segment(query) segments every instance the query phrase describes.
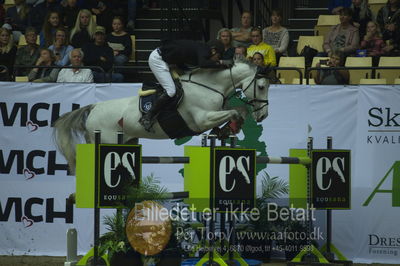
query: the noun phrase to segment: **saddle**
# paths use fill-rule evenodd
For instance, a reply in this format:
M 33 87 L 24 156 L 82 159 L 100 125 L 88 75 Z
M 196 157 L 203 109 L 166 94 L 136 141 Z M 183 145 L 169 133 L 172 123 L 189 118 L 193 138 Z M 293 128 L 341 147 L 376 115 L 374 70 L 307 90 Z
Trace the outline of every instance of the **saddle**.
M 184 94 L 182 86 L 179 80 L 174 79 L 175 84 L 176 88 L 176 93 L 174 97 L 163 107 L 159 113 L 156 118 L 160 126 L 167 135 L 172 139 L 182 138 L 199 134 L 198 132 L 195 132 L 190 129 L 180 114 L 177 110 L 177 108 L 182 101 Z M 164 90 L 160 84 L 148 82 L 144 82 L 142 89 L 139 93 L 139 109 L 143 115 L 148 112 L 152 108 L 153 104 L 157 98 Z
M 144 114 L 149 112 L 153 105 L 155 101 L 164 90 L 160 84 L 152 82 L 144 82 L 142 88 L 139 92 L 139 110 Z M 174 80 L 176 89 L 176 95 L 164 106 L 162 110 L 176 110 L 183 98 L 184 94 L 181 83 L 177 80 Z

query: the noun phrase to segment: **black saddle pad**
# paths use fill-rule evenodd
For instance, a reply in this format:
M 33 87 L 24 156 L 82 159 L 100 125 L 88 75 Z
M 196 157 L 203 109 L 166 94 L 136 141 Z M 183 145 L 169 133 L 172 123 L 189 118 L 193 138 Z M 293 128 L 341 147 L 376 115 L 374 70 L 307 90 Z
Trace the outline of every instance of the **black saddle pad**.
M 146 113 L 150 110 L 153 105 L 153 103 L 158 96 L 162 91 L 163 89 L 161 85 L 157 83 L 151 82 L 144 82 L 142 87 L 142 91 L 146 91 L 155 89 L 156 91 L 156 93 L 150 95 L 144 96 L 140 96 L 139 101 L 139 108 L 142 113 Z
M 140 111 L 144 114 L 148 112 L 151 108 L 152 107 L 154 102 L 159 96 L 163 91 L 163 89 L 161 85 L 157 83 L 148 82 L 144 82 L 146 83 L 143 83 L 142 91 L 150 90 L 155 89 L 156 93 L 150 95 L 144 96 L 140 96 L 139 101 L 139 107 Z M 180 103 L 183 98 L 184 94 L 182 89 L 176 89 L 177 93 L 176 94 L 170 102 L 163 108 L 161 112 L 164 110 L 176 110 L 177 107 Z

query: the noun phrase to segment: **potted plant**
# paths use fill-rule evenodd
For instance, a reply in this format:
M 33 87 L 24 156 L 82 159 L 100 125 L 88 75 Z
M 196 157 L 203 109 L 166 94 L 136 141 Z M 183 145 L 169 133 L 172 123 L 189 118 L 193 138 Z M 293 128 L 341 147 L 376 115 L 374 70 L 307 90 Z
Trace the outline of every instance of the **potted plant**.
M 259 211 L 260 215 L 258 220 L 251 220 L 247 227 L 245 227 L 245 231 L 250 231 L 258 233 L 260 237 L 253 237 L 253 239 L 248 238 L 244 238 L 241 242 L 243 249 L 242 255 L 246 258 L 255 259 L 265 262 L 269 262 L 271 257 L 272 242 L 268 237 L 269 233 L 275 230 L 275 225 L 269 221 L 267 216 L 268 210 L 268 205 L 272 199 L 277 199 L 288 194 L 289 184 L 285 181 L 276 176 L 271 178 L 266 171 L 263 170 L 261 184 L 261 195 L 256 200 L 256 207 Z
M 130 265 L 143 265 L 142 260 L 143 260 L 142 255 L 133 249 L 129 243 L 125 231 L 125 222 L 129 211 L 124 213 L 120 210 L 117 210 L 115 214 L 110 216 L 105 216 L 103 221 L 108 231 L 100 237 L 99 253 L 100 255 L 108 254 L 108 259 L 111 266 Z M 127 188 L 127 199 L 122 204 L 129 210 L 133 209 L 136 204 L 144 200 L 149 200 L 160 201 L 164 193 L 168 192 L 166 188 L 160 185 L 160 181 L 152 175 L 142 178 L 140 186 Z
M 114 215 L 110 216 L 105 216 L 103 222 L 105 225 L 108 232 L 102 235 L 99 240 L 100 244 L 99 249 L 99 254 L 102 255 L 107 253 L 110 265 L 112 266 L 117 265 L 142 265 L 141 258 L 140 254 L 131 248 L 127 240 L 125 233 L 125 221 L 121 211 L 117 211 Z
M 179 220 L 175 221 L 172 221 L 172 233 L 169 241 L 167 245 L 163 251 L 159 255 L 159 260 L 156 265 L 159 266 L 180 266 L 182 262 L 182 258 L 187 256 L 188 252 L 184 249 L 182 245 L 185 240 L 182 236 L 177 233 L 179 228 L 179 230 L 185 230 L 191 227 L 190 225 Z

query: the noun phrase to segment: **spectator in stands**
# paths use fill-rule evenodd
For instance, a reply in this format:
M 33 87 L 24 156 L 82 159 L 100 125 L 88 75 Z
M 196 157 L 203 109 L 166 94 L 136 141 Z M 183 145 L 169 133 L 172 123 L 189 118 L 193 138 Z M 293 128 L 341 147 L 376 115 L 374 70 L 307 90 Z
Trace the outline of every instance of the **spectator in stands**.
M 55 35 L 56 29 L 62 27 L 61 23 L 60 14 L 56 11 L 50 11 L 46 16 L 45 22 L 44 22 L 42 30 L 40 33 L 40 46 L 43 47 L 47 47 L 51 45 L 54 41 L 54 37 Z
M 53 44 L 49 46 L 49 49 L 54 53 L 55 57 L 55 65 L 60 66 L 65 66 L 70 64 L 69 53 L 73 50 L 73 46 L 69 45 L 69 40 L 67 32 L 65 28 L 60 28 L 56 30 L 55 34 L 55 38 Z
M 77 0 L 67 0 L 63 6 L 61 8 L 61 15 L 63 19 L 63 23 L 68 29 L 72 29 L 74 25 L 78 15 L 80 9 L 77 4 Z
M 54 11 L 60 13 L 61 8 L 59 4 L 56 0 L 47 0 L 42 3 L 38 4 L 31 9 L 29 17 L 30 17 L 30 25 L 36 28 L 36 31 L 39 32 L 43 26 L 46 18 L 46 16 L 49 12 Z
M 57 82 L 93 82 L 93 75 L 91 70 L 87 68 L 63 68 L 59 73 L 57 78 Z M 84 58 L 84 54 L 81 49 L 77 48 L 76 48 L 71 51 L 70 56 L 71 66 L 74 67 L 81 67 L 83 66 L 82 59 Z
M 100 0 L 86 0 L 86 5 L 87 3 L 88 8 L 96 17 L 96 21 L 97 25 L 99 25 L 105 27 L 107 32 L 109 32 L 112 30 L 111 28 L 113 12 L 112 5 L 110 0 L 106 1 Z
M 330 56 L 335 49 L 343 53 L 347 56 L 353 53 L 358 49 L 359 45 L 359 35 L 358 28 L 352 25 L 352 13 L 351 9 L 347 8 L 343 8 L 340 12 L 340 24 L 332 27 L 325 38 L 323 47 L 325 52 Z
M 352 0 L 330 0 L 328 8 L 331 13 L 335 15 L 339 15 L 341 10 L 344 8 L 348 8 L 351 6 L 352 2 Z
M 4 0 L 0 1 L 0 25 L 3 25 L 5 20 L 6 14 L 6 13 L 3 3 L 4 5 Z
M 224 51 L 220 58 L 223 60 L 232 60 L 234 56 L 235 52 L 235 48 L 232 46 L 232 42 L 233 40 L 231 31 L 227 28 L 223 28 L 219 30 L 217 35 L 217 39 L 221 41 L 221 42 L 224 46 Z
M 257 52 L 253 54 L 252 61 L 255 65 L 262 67 L 265 66 L 264 61 L 264 57 L 261 53 Z
M 388 55 L 397 55 L 400 53 L 399 49 L 400 37 L 400 0 L 388 0 L 387 4 L 379 10 L 376 20 L 380 27 L 384 42 L 385 40 L 387 45 L 384 49 Z
M 93 38 L 94 32 L 96 28 L 96 23 L 94 20 L 90 11 L 86 9 L 82 9 L 78 14 L 74 27 L 71 31 L 71 35 L 70 37 L 71 41 L 71 45 L 75 48 L 80 48 L 89 43 L 93 41 Z
M 272 46 L 274 49 L 278 63 L 280 57 L 287 54 L 287 49 L 289 42 L 289 33 L 286 28 L 281 26 L 282 16 L 282 11 L 278 9 L 273 9 L 271 15 L 271 26 L 266 28 L 262 32 L 263 38 L 263 42 L 264 42 Z
M 25 31 L 25 37 L 27 45 L 21 46 L 23 47 L 18 48 L 15 63 L 15 65 L 26 66 L 30 66 L 34 65 L 37 60 L 39 56 L 39 46 L 37 43 L 37 36 L 36 29 L 32 27 L 28 27 Z M 27 76 L 30 71 L 30 69 L 19 68 L 17 71 L 17 75 L 22 76 Z
M 328 85 L 343 85 L 349 83 L 349 73 L 347 69 L 339 70 L 333 70 L 329 67 L 339 67 L 344 66 L 344 53 L 337 51 L 332 52 L 329 61 L 321 61 L 315 65 L 317 68 L 326 67 L 326 69 L 318 70 L 315 81 L 317 84 Z
M 241 27 L 231 29 L 233 40 L 233 45 L 234 47 L 241 46 L 249 47 L 251 44 L 251 37 L 250 35 L 252 27 L 251 22 L 252 24 L 252 14 L 248 11 L 244 11 L 241 16 Z
M 373 57 L 373 66 L 377 66 L 379 61 L 379 57 L 385 53 L 384 48 L 386 45 L 382 38 L 379 27 L 377 23 L 373 21 L 369 21 L 367 25 L 366 34 L 361 42 L 360 48 L 362 49 L 366 49 L 367 51 L 367 56 L 369 56 Z
M 366 33 L 366 29 L 367 25 L 368 22 L 373 20 L 373 18 L 372 11 L 368 8 L 368 4 L 367 0 L 352 0 L 352 4 L 350 8 L 352 9 L 353 13 L 352 17 L 353 21 L 353 25 L 357 27 L 359 30 L 359 35 L 361 41 L 364 37 Z
M 28 75 L 28 80 L 32 82 L 56 82 L 59 70 L 60 69 L 54 68 L 33 68 Z M 54 61 L 55 63 L 55 57 L 52 51 L 46 48 L 40 50 L 40 55 L 35 65 L 38 66 L 55 66 Z
M 101 26 L 97 26 L 95 32 L 94 39 L 94 43 L 89 43 L 85 45 L 82 49 L 85 54 L 84 63 L 91 66 L 98 66 L 102 68 L 105 72 L 109 72 L 112 68 L 114 60 L 114 56 L 113 51 L 108 45 L 105 41 L 105 28 Z M 123 78 L 122 74 L 118 73 L 106 74 L 105 76 L 103 72 L 99 72 L 97 69 L 93 69 L 94 81 L 97 83 L 105 82 L 109 80 L 110 76 L 112 82 L 123 82 Z
M 31 7 L 36 7 L 37 5 L 45 2 L 45 0 L 26 0 L 26 3 Z
M 234 60 L 247 60 L 247 48 L 243 46 L 239 46 L 235 48 Z
M 6 69 L 0 69 L 0 81 L 8 81 L 12 75 L 13 71 L 13 65 L 15 60 L 17 48 L 14 44 L 13 38 L 11 33 L 12 32 L 5 28 L 0 28 L 0 65 L 3 65 L 7 67 L 8 71 L 8 73 Z
M 112 25 L 113 31 L 107 35 L 107 42 L 109 46 L 113 49 L 114 59 L 114 64 L 118 66 L 123 65 L 129 61 L 130 56 L 132 52 L 132 41 L 129 34 L 125 31 L 122 17 L 118 16 L 113 18 Z
M 267 66 L 275 66 L 277 65 L 276 60 L 276 58 L 274 50 L 271 46 L 262 41 L 262 30 L 259 28 L 252 28 L 251 33 L 252 44 L 251 46 L 247 48 L 247 57 L 252 60 L 253 55 L 257 52 L 261 53 L 264 57 L 264 64 Z
M 25 32 L 25 28 L 28 26 L 30 9 L 28 5 L 26 4 L 25 0 L 14 0 L 15 4 L 15 5 L 8 8 L 6 13 L 5 24 L 7 24 L 10 26 L 5 26 L 11 28 L 15 42 L 18 42 L 21 35 Z

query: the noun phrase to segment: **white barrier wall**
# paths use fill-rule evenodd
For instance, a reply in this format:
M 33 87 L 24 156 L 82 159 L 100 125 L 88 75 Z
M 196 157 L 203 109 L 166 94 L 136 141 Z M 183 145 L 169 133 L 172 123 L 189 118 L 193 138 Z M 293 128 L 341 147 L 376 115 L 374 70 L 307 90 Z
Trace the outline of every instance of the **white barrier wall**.
M 333 148 L 352 150 L 352 210 L 334 211 L 333 220 L 334 224 L 333 243 L 348 258 L 361 263 L 377 262 L 386 263 L 398 263 L 400 256 L 400 230 L 398 224 L 400 217 L 400 87 L 396 86 L 282 86 L 271 86 L 269 117 L 262 123 L 263 132 L 259 140 L 266 142 L 268 154 L 272 156 L 288 156 L 288 148 L 305 148 L 307 135 L 314 136 L 314 148 L 326 148 L 326 136 L 333 136 Z M 11 255 L 65 255 L 67 229 L 73 227 L 78 229 L 79 253 L 85 254 L 93 240 L 92 210 L 78 209 L 66 205 L 66 199 L 75 189 L 75 177 L 68 174 L 64 158 L 56 152 L 51 138 L 52 132 L 51 123 L 61 114 L 79 106 L 109 99 L 135 95 L 139 84 L 52 84 L 26 83 L 0 83 L 0 181 L 0 254 Z M 182 178 L 178 172 L 183 166 L 177 165 L 143 165 L 143 175 L 155 173 L 171 191 L 181 191 L 183 187 Z M 170 140 L 141 140 L 144 155 L 183 156 L 183 147 Z M 271 165 L 265 170 L 272 176 L 288 179 L 288 165 Z M 187 144 L 200 145 L 200 137 L 195 137 Z

